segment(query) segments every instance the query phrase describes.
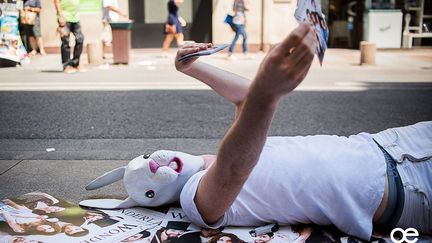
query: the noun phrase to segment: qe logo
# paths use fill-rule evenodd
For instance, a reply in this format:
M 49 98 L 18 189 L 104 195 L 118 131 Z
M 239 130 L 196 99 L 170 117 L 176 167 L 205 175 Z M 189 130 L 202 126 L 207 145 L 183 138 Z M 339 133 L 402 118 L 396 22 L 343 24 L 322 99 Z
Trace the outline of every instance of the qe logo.
M 419 234 L 417 230 L 413 228 L 408 228 L 405 230 L 404 230 L 400 228 L 396 228 L 391 231 L 390 236 L 392 242 L 397 243 L 413 243 L 417 242 L 418 238 L 412 238 L 419 236 Z M 398 232 L 403 236 L 399 239 L 395 239 L 395 233 Z

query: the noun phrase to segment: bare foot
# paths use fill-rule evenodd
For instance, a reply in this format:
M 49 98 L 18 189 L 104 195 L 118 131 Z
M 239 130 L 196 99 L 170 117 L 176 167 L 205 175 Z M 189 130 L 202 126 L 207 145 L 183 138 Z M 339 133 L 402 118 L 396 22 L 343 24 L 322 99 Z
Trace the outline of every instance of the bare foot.
M 63 73 L 69 74 L 77 72 L 77 71 L 74 67 L 70 66 L 66 66 L 68 67 L 65 67 L 63 71 L 65 72 Z
M 87 69 L 80 66 L 76 66 L 78 67 L 75 67 L 76 71 L 83 73 L 89 71 Z

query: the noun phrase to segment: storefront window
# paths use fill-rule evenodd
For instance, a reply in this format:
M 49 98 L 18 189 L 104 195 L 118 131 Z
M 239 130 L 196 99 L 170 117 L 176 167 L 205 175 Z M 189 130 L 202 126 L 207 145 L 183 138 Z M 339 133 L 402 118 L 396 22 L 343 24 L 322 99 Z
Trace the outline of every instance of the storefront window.
M 395 0 L 367 0 L 366 3 L 366 9 L 394 9 L 396 5 Z

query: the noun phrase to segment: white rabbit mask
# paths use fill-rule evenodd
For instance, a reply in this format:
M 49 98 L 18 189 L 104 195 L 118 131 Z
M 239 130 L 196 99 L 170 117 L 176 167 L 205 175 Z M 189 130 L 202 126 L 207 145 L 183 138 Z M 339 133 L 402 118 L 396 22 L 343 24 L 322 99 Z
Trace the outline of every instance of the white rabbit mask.
M 143 155 L 135 158 L 126 166 L 115 169 L 97 178 L 86 186 L 86 190 L 94 190 L 122 179 L 129 196 L 126 200 L 106 199 L 93 199 L 81 201 L 79 205 L 90 207 L 107 209 L 126 208 L 137 206 L 145 206 L 152 207 L 159 206 L 179 201 L 180 194 L 183 187 L 190 177 L 196 173 L 204 169 L 204 159 L 200 156 L 195 156 L 177 151 L 159 150 L 150 155 Z

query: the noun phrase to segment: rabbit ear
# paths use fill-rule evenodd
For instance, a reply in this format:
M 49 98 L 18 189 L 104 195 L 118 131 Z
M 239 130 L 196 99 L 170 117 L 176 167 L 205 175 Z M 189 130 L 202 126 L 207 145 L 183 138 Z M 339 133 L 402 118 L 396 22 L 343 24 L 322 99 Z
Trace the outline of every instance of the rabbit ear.
M 129 197 L 128 198 L 124 200 L 112 199 L 95 199 L 85 200 L 80 202 L 79 205 L 82 206 L 93 208 L 108 209 L 115 209 L 128 208 L 138 206 L 140 205 Z
M 124 174 L 126 167 L 125 165 L 124 167 L 120 167 L 108 172 L 107 172 L 101 176 L 100 176 L 88 184 L 85 188 L 87 190 L 94 190 L 112 183 L 117 181 L 123 179 Z

